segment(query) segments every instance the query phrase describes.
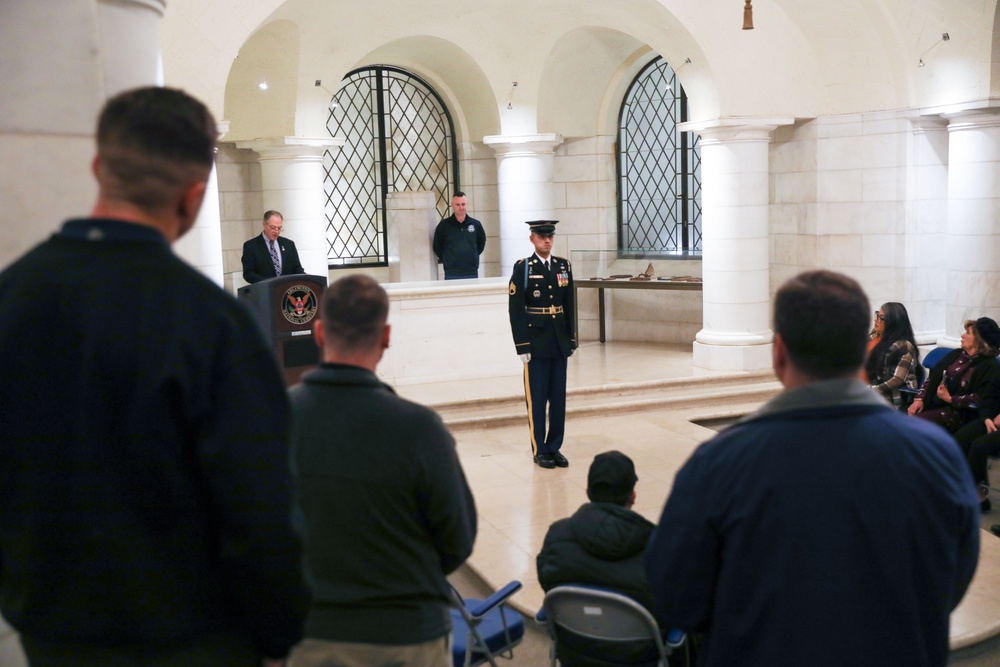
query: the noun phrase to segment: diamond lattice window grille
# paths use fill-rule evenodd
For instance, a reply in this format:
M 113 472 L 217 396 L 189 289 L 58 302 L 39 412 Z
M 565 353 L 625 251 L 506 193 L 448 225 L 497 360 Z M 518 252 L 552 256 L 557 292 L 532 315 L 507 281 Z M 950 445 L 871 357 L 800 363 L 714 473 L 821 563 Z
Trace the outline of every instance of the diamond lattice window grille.
M 331 268 L 365 265 L 385 265 L 388 261 L 385 198 L 389 192 L 424 190 L 434 192 L 440 217 L 447 216 L 452 192 L 460 189 L 456 157 L 457 151 L 453 122 L 440 96 L 425 82 L 413 75 L 393 67 L 377 66 L 355 70 L 345 77 L 333 98 L 337 103 L 328 118 L 327 128 L 331 135 L 345 138 L 345 145 L 338 151 L 325 153 L 324 160 L 326 202 L 323 209 L 327 220 L 328 262 Z
M 665 60 L 659 57 L 647 65 L 635 78 L 623 100 L 619 121 L 617 161 L 619 187 L 618 192 L 619 252 L 623 254 L 701 252 L 701 165 L 698 139 L 678 130 L 677 125 L 687 120 L 687 100 L 674 72 Z

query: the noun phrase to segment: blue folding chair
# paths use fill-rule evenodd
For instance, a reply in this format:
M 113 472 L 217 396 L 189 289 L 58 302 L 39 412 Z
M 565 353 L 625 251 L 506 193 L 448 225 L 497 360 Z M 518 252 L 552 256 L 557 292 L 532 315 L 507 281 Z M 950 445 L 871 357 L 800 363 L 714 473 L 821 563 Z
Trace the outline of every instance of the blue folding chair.
M 513 658 L 513 648 L 521 642 L 524 634 L 524 617 L 518 612 L 508 607 L 507 602 L 522 586 L 520 581 L 512 581 L 485 600 L 469 598 L 464 600 L 453 586 L 451 590 L 453 605 L 451 612 L 452 630 L 452 651 L 454 667 L 471 667 L 488 662 L 493 667 L 497 667 L 496 657 L 507 659 Z

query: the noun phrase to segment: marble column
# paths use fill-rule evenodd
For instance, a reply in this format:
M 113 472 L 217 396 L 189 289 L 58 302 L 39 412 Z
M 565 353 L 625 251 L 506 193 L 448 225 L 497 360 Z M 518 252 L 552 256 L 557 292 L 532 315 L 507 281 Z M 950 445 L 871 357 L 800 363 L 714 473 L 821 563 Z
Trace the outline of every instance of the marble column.
M 328 276 L 328 243 L 326 237 L 327 220 L 324 214 L 325 203 L 323 157 L 326 150 L 336 151 L 345 143 L 342 138 L 275 137 L 236 142 L 237 148 L 253 150 L 258 154 L 261 168 L 263 209 L 280 211 L 285 219 L 282 235 L 295 242 L 303 267 L 308 274 Z
M 949 120 L 948 179 L 948 208 L 945 250 L 947 290 L 945 313 L 945 335 L 938 344 L 959 347 L 964 320 L 988 316 L 1000 322 L 1000 201 L 1000 108 L 969 110 L 944 116 Z
M 483 138 L 483 143 L 494 150 L 498 166 L 499 231 L 501 275 L 510 275 L 515 261 L 530 254 L 533 249 L 528 239 L 529 231 L 525 221 L 539 219 L 551 219 L 553 215 L 553 201 L 552 182 L 554 166 L 554 149 L 563 142 L 560 134 L 541 134 L 522 136 L 488 136 Z
M 173 244 L 173 251 L 180 257 L 199 270 L 221 287 L 224 287 L 224 273 L 222 243 L 220 198 L 218 182 L 218 168 L 213 166 L 207 186 L 203 203 L 193 227 L 182 237 Z M 219 141 L 223 138 L 229 129 L 230 121 L 221 121 L 217 123 Z
M 699 368 L 735 371 L 765 369 L 771 367 L 771 349 L 769 265 L 769 171 L 768 148 L 772 132 L 776 127 L 793 122 L 791 118 L 749 118 L 681 124 L 678 129 L 697 132 L 700 136 L 702 180 L 703 326 L 693 345 L 694 365 Z
M 6 218 L 18 222 L 4 230 L 4 242 L 0 248 L 0 269 L 54 231 L 65 218 L 88 214 L 96 194 L 96 184 L 88 167 L 94 152 L 95 120 L 106 99 L 128 88 L 158 83 L 159 29 L 165 6 L 165 0 L 65 0 L 57 5 L 35 0 L 3 0 L 0 4 L 0 78 L 3 82 L 0 109 L 0 198 L 4 204 Z

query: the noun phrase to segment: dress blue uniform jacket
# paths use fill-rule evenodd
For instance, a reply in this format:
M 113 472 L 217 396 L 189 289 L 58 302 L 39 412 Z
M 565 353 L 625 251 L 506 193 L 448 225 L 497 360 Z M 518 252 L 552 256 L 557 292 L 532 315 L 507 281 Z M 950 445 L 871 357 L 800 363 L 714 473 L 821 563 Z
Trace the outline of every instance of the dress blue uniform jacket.
M 858 380 L 841 379 L 814 383 L 784 392 L 755 414 L 702 445 L 679 472 L 645 557 L 655 601 L 669 626 L 708 634 L 700 650 L 700 666 L 826 665 L 945 666 L 948 657 L 949 614 L 963 597 L 975 570 L 979 551 L 979 512 L 975 491 L 958 446 L 941 427 L 898 413 Z
M 570 262 L 562 257 L 550 256 L 550 269 L 546 270 L 538 257 L 533 254 L 530 258 L 518 260 L 515 264 L 509 286 L 509 317 L 516 350 L 518 355 L 528 353 L 537 358 L 568 358 L 577 347 L 575 330 L 573 277 Z M 526 312 L 526 308 L 545 308 L 550 307 L 560 308 L 562 313 L 534 314 Z

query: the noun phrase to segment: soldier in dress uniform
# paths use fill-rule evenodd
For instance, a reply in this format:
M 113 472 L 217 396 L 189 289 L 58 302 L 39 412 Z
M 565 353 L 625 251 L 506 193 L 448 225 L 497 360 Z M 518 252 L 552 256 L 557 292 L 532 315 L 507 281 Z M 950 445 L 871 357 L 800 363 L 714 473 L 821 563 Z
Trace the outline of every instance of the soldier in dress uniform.
M 535 252 L 530 257 L 516 261 L 509 285 L 509 316 L 515 347 L 524 364 L 524 381 L 532 451 L 535 463 L 543 468 L 568 467 L 568 461 L 559 451 L 563 441 L 565 420 L 567 359 L 577 347 L 574 325 L 574 296 L 571 266 L 569 260 L 550 255 L 557 220 L 537 220 L 527 222 Z M 546 435 L 546 410 L 547 406 L 549 427 Z

